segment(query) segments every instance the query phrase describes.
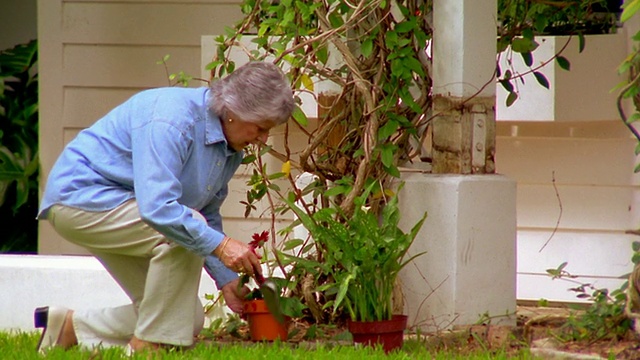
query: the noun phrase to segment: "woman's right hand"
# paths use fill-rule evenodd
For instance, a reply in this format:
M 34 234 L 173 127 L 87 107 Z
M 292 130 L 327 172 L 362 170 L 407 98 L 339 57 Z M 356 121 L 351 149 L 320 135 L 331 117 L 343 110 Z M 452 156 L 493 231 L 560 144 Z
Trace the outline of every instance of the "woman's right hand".
M 262 270 L 260 262 L 260 258 L 250 246 L 243 242 L 226 236 L 222 243 L 213 251 L 213 255 L 217 256 L 224 265 L 235 272 L 241 272 L 253 276 L 254 273 L 262 274 Z

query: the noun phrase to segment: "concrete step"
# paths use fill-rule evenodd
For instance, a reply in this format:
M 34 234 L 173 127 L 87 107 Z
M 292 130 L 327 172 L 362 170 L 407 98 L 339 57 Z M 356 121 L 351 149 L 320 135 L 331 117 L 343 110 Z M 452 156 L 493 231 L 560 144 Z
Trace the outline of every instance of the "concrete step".
M 73 309 L 86 309 L 119 306 L 129 303 L 129 299 L 100 263 L 92 256 L 13 255 L 3 253 L 0 257 L 0 326 L 0 330 L 11 330 L 34 331 L 33 312 L 36 307 L 51 305 L 63 306 Z M 203 305 L 209 301 L 204 299 L 205 294 L 219 294 L 213 280 L 203 271 L 199 292 Z M 223 315 L 226 310 L 220 309 L 213 316 Z

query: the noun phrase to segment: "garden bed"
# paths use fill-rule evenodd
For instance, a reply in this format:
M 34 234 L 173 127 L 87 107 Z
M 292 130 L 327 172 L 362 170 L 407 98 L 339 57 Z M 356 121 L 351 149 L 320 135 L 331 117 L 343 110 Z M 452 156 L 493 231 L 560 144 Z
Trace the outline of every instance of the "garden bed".
M 409 352 L 418 347 L 423 347 L 433 354 L 439 353 L 474 354 L 480 351 L 510 354 L 517 358 L 524 348 L 529 348 L 532 355 L 542 358 L 583 359 L 613 358 L 618 359 L 640 359 L 640 337 L 634 332 L 629 332 L 623 339 L 593 339 L 582 341 L 562 341 L 560 336 L 563 326 L 572 314 L 578 314 L 580 310 L 571 310 L 565 307 L 542 307 L 520 306 L 518 310 L 518 321 L 515 327 L 486 324 L 469 326 L 430 334 L 420 333 L 410 333 L 406 335 L 404 349 Z M 296 347 L 312 349 L 320 343 L 324 345 L 351 345 L 351 338 L 345 326 L 318 326 L 303 322 L 294 322 L 291 326 L 289 344 Z M 249 341 L 248 327 L 240 321 L 226 329 L 215 332 L 205 332 L 200 339 L 207 343 L 230 344 Z

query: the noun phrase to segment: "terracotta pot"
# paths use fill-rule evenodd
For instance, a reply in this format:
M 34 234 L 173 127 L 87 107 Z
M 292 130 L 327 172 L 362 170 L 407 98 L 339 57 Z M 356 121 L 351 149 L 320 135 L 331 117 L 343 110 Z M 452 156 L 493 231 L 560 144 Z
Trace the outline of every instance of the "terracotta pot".
M 352 335 L 354 343 L 358 343 L 370 346 L 375 346 L 381 344 L 386 354 L 403 346 L 404 332 L 407 322 L 407 315 L 393 315 L 391 320 L 361 322 L 357 321 L 348 321 L 348 328 Z
M 269 311 L 264 300 L 260 299 L 261 300 L 255 300 L 245 301 L 244 305 L 244 314 L 246 315 L 249 326 L 250 333 L 252 341 L 273 341 L 277 339 L 284 341 L 286 341 L 288 337 L 288 328 L 289 318 L 285 317 L 285 323 L 281 325 Z

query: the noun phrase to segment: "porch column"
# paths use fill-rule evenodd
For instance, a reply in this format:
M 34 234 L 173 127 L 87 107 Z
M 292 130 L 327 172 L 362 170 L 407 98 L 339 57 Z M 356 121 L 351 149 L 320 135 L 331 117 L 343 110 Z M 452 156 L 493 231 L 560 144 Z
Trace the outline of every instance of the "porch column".
M 403 228 L 411 228 L 424 212 L 428 213 L 427 219 L 412 248 L 411 254 L 427 251 L 406 267 L 401 274 L 406 311 L 410 324 L 428 330 L 442 330 L 476 323 L 484 319 L 492 324 L 515 325 L 516 293 L 516 182 L 504 176 L 495 174 L 495 83 L 493 77 L 496 66 L 497 0 L 434 0 L 433 85 L 434 101 L 432 173 L 408 172 L 401 174 L 405 185 L 400 194 L 400 199 Z

